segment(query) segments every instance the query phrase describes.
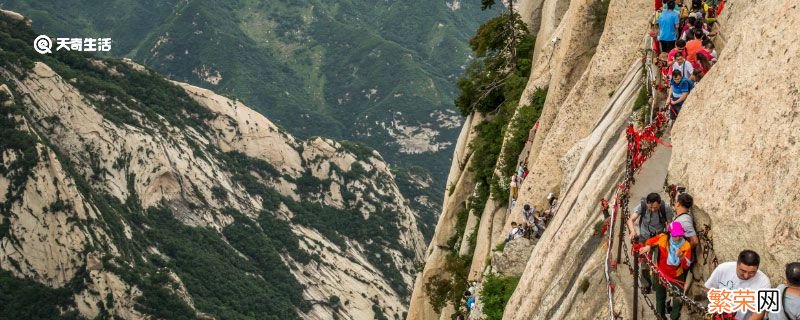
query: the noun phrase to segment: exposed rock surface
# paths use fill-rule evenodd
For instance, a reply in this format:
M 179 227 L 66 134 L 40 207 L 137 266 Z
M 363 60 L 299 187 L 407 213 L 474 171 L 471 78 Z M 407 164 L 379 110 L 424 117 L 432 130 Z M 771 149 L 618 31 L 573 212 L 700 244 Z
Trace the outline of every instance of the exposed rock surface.
M 494 251 L 492 254 L 492 271 L 505 276 L 517 276 L 521 275 L 525 268 L 533 250 L 535 243 L 532 239 L 520 238 L 508 242 L 505 246 L 502 251 Z

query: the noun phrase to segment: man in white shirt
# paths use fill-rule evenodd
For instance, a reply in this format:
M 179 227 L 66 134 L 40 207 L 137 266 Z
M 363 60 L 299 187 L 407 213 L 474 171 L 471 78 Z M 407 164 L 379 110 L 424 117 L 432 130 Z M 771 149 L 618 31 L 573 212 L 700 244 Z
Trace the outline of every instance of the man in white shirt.
M 535 208 L 531 207 L 529 204 L 525 204 L 521 212 L 522 217 L 523 221 L 522 225 L 529 227 L 533 227 L 534 225 L 534 220 Z
M 681 51 L 677 51 L 674 57 L 675 61 L 672 66 L 672 70 L 680 70 L 683 78 L 688 79 L 693 74 L 694 69 L 691 63 L 686 60 L 686 58 Z
M 729 290 L 744 289 L 758 290 L 771 288 L 770 280 L 767 275 L 758 270 L 760 262 L 760 258 L 758 254 L 751 250 L 741 251 L 736 262 L 731 261 L 720 264 L 713 272 L 705 283 L 705 287 L 709 289 L 725 289 Z M 741 312 L 737 312 L 737 319 L 747 319 L 747 315 Z
M 515 222 L 511 222 L 512 229 L 511 230 L 508 235 L 506 239 L 506 242 L 517 239 L 523 236 L 523 231 L 521 227 Z

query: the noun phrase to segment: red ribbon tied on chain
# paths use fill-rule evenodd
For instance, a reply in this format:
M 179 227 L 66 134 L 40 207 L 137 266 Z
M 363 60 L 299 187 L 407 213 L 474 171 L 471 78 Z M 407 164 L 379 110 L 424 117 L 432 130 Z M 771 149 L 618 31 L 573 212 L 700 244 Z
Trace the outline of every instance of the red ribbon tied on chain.
M 633 125 L 628 125 L 626 132 L 628 140 L 628 148 L 631 159 L 631 169 L 635 172 L 639 170 L 645 161 L 649 158 L 649 154 L 642 151 L 643 143 L 650 142 L 661 144 L 667 147 L 671 147 L 671 145 L 665 143 L 656 136 L 656 133 L 663 127 L 667 120 L 665 115 L 661 112 L 657 112 L 654 121 L 640 130 L 636 130 Z

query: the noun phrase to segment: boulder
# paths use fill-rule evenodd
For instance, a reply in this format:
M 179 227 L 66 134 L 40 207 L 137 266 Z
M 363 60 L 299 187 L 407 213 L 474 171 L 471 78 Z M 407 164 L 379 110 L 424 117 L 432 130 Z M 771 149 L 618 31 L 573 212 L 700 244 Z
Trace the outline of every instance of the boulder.
M 532 240 L 524 238 L 520 238 L 507 242 L 502 252 L 494 251 L 492 254 L 492 270 L 504 276 L 518 276 L 522 274 L 530 258 L 536 242 Z

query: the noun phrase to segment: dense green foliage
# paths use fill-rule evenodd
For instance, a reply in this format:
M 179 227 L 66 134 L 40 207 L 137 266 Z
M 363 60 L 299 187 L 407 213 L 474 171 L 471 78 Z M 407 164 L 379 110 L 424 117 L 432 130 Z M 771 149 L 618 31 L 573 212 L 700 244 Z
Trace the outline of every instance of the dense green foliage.
M 54 289 L 38 283 L 30 279 L 19 279 L 9 272 L 4 270 L 0 270 L 0 319 L 79 319 L 77 312 L 72 312 L 61 314 L 60 309 L 74 304 L 72 297 L 72 291 L 66 287 L 58 289 Z
M 537 92 L 530 106 L 524 108 L 520 112 L 520 118 L 512 123 L 511 119 L 519 105 L 519 101 L 530 74 L 530 59 L 517 59 L 513 65 L 508 51 L 510 34 L 508 19 L 513 19 L 518 38 L 516 53 L 518 57 L 528 57 L 532 55 L 534 40 L 518 15 L 505 14 L 491 20 L 480 27 L 477 34 L 471 39 L 470 44 L 480 58 L 472 63 L 464 77 L 457 81 L 461 92 L 455 103 L 464 115 L 477 111 L 488 115 L 487 120 L 477 126 L 477 134 L 470 147 L 473 152 L 471 170 L 475 171 L 478 184 L 477 195 L 471 206 L 481 213 L 491 193 L 503 202 L 507 201 L 507 194 L 500 192 L 500 182 L 493 174 L 499 158 L 504 135 L 509 128 L 513 134 L 510 141 L 512 150 L 507 152 L 505 156 L 510 157 L 513 167 L 516 157 L 512 152 L 521 150 L 518 140 L 527 138 L 527 132 L 538 117 L 541 110 L 546 92 Z
M 529 136 L 531 130 L 539 118 L 547 95 L 547 90 L 543 89 L 537 89 L 532 98 L 529 104 L 521 106 L 517 109 L 517 115 L 507 128 L 508 137 L 503 153 L 503 157 L 505 160 L 501 169 L 502 174 L 506 177 L 514 173 L 517 163 L 515 161 L 520 154 Z
M 267 238 L 266 234 L 250 221 L 233 212 L 237 222 L 224 229 L 223 233 L 230 243 L 230 246 L 213 230 L 186 226 L 174 218 L 168 209 L 149 210 L 142 222 L 151 228 L 144 232 L 146 237 L 158 245 L 160 251 L 169 258 L 164 264 L 178 274 L 191 294 L 198 309 L 225 319 L 249 318 L 253 317 L 261 319 L 293 319 L 298 318 L 294 308 L 303 305 L 302 296 L 302 287 L 283 265 L 273 242 Z
M 463 292 L 467 289 L 468 279 L 468 274 L 472 261 L 472 255 L 466 256 L 461 256 L 456 253 L 446 255 L 444 269 L 447 272 L 443 275 L 437 275 L 431 278 L 425 286 L 426 293 L 432 306 L 436 312 L 440 312 L 448 303 L 458 307 L 461 305 L 462 297 Z
M 514 291 L 521 277 L 504 277 L 495 275 L 491 275 L 484 279 L 483 286 L 481 290 L 481 300 L 483 304 L 483 312 L 487 320 L 501 320 L 507 303 Z
M 463 77 L 459 78 L 457 82 L 460 93 L 454 103 L 464 116 L 468 115 L 476 110 L 485 114 L 496 112 L 499 106 L 507 102 L 518 100 L 522 93 L 530 73 L 530 59 L 524 59 L 532 55 L 535 38 L 527 31 L 527 27 L 518 15 L 503 14 L 490 20 L 479 28 L 475 36 L 470 39 L 470 45 L 478 58 L 470 63 Z M 513 32 L 518 37 L 514 43 L 516 50 L 514 55 L 508 50 L 512 44 L 509 37 Z M 523 57 L 512 64 L 512 56 Z M 509 18 L 513 20 L 514 30 L 510 28 Z

